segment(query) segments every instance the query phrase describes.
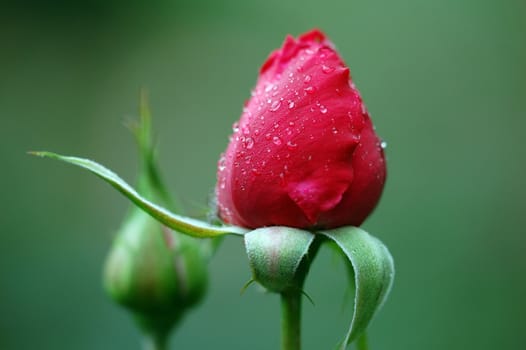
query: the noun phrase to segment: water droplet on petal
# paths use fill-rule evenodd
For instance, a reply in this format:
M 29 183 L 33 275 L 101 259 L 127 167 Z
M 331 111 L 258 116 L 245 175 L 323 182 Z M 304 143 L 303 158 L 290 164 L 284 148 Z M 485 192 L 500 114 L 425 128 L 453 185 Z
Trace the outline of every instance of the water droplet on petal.
M 236 122 L 232 125 L 232 129 L 234 133 L 237 133 L 239 130 L 239 124 L 240 123 Z
M 289 106 L 289 110 L 290 109 L 294 108 L 295 104 L 294 101 L 289 101 L 288 108 Z
M 380 146 L 382 149 L 386 149 L 387 147 L 387 142 L 383 141 L 380 143 Z
M 253 138 L 249 137 L 248 136 L 245 140 L 244 144 L 247 149 L 252 149 L 254 145 L 254 141 Z
M 327 74 L 328 74 L 334 71 L 334 68 L 326 65 L 322 65 L 322 71 Z
M 320 112 L 323 114 L 327 113 L 328 110 L 327 109 L 324 105 L 320 105 Z
M 274 101 L 271 106 L 269 110 L 273 112 L 277 111 L 280 107 L 281 106 L 281 102 L 278 100 L 276 101 Z
M 278 136 L 274 136 L 272 141 L 274 141 L 272 142 L 276 145 L 281 145 L 282 141 L 281 140 Z
M 314 88 L 311 86 L 307 87 L 303 90 L 307 93 L 310 94 L 314 93 Z
M 304 83 L 308 83 L 310 82 L 312 78 L 311 75 L 309 75 L 307 74 L 304 79 Z
M 297 146 L 297 144 L 292 141 L 288 141 L 287 143 L 287 147 L 292 150 L 293 148 L 294 150 Z
M 219 161 L 218 164 L 218 170 L 220 171 L 224 171 L 226 168 L 226 158 L 223 156 L 221 156 Z
M 272 136 L 270 133 L 266 133 L 268 134 L 265 134 L 265 138 L 266 140 L 270 140 Z
M 284 176 L 284 173 L 280 173 L 279 178 L 280 176 L 280 184 L 283 186 L 286 184 Z
M 365 105 L 365 104 L 362 103 L 361 110 L 363 115 L 367 114 L 367 109 Z

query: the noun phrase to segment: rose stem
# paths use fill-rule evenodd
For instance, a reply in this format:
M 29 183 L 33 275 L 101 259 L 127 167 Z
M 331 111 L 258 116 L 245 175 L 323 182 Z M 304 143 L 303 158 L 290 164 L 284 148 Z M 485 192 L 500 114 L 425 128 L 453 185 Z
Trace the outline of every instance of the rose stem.
M 142 349 L 145 350 L 165 350 L 167 347 L 167 337 L 165 336 L 149 333 L 151 334 L 144 334 L 143 339 L 143 345 Z
M 281 350 L 301 350 L 301 298 L 302 296 L 301 291 L 288 291 L 281 294 L 281 306 L 282 310 L 281 331 Z

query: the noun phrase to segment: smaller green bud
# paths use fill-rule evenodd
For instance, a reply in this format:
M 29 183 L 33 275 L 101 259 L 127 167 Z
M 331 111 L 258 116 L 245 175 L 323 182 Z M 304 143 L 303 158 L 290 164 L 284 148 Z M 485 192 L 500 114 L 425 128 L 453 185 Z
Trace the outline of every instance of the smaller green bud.
M 196 239 L 175 233 L 161 224 L 139 209 L 134 209 L 117 235 L 106 263 L 104 278 L 104 286 L 114 300 L 134 312 L 142 326 L 147 332 L 162 333 L 168 333 L 172 327 L 181 317 L 186 310 L 201 300 L 206 290 L 207 282 L 207 273 L 206 262 L 201 253 L 201 246 Z
M 301 288 L 308 264 L 301 264 L 308 259 L 308 254 L 314 240 L 315 235 L 307 231 L 286 227 L 274 226 L 276 227 L 267 227 L 254 230 L 245 235 L 245 245 L 253 275 L 253 279 L 270 291 L 277 293 L 281 293 Z
M 141 209 L 133 206 L 117 234 L 107 259 L 104 274 L 105 289 L 115 301 L 132 311 L 145 334 L 157 343 L 164 343 L 170 331 L 187 310 L 202 299 L 206 291 L 208 278 L 207 265 L 207 243 L 172 230 L 157 221 Z M 172 200 L 165 190 L 158 172 L 155 158 L 156 154 L 151 135 L 151 119 L 144 92 L 140 107 L 140 123 L 131 126 L 138 145 L 140 156 L 140 168 L 138 184 L 138 192 L 144 197 L 158 204 L 173 208 Z

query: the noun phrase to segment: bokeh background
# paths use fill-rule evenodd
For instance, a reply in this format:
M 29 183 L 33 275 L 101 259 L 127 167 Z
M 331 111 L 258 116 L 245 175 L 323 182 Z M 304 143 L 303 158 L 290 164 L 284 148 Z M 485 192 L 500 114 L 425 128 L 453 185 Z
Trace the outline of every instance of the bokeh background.
M 279 46 L 287 32 L 296 35 L 316 26 L 326 31 L 350 66 L 352 75 L 367 104 L 380 135 L 387 141 L 389 177 L 382 201 L 364 227 L 387 243 L 396 261 L 397 275 L 392 295 L 370 328 L 371 349 L 522 349 L 526 343 L 526 203 L 526 144 L 526 3 L 522 0 L 456 0 L 240 1 L 147 1 L 89 0 L 3 1 L 0 6 L 0 149 L 1 164 L 0 239 L 0 349 L 139 349 L 139 335 L 127 313 L 110 302 L 101 287 L 101 268 L 114 233 L 129 205 L 125 199 L 97 178 L 71 166 L 26 155 L 26 151 L 43 149 L 96 159 L 133 182 L 137 165 L 134 143 L 122 122 L 136 117 L 139 87 L 148 88 L 161 150 L 161 166 L 171 191 L 178 193 L 190 213 L 200 214 L 215 183 L 216 161 L 256 79 L 258 68 L 271 50 Z M 242 297 L 239 290 L 250 277 L 241 239 L 228 238 L 211 264 L 211 290 L 204 304 L 188 316 L 171 343 L 171 349 L 278 349 L 279 340 L 278 296 L 266 294 L 252 286 Z M 305 286 L 316 305 L 304 304 L 304 349 L 332 349 L 348 327 L 352 303 L 345 299 L 345 273 L 342 263 L 327 250 L 321 250 Z

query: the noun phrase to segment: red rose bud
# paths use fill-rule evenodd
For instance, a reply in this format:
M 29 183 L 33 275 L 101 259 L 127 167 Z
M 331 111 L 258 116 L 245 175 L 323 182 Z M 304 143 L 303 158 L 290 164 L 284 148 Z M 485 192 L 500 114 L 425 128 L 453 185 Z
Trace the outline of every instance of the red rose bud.
M 368 113 L 358 92 L 350 77 L 350 72 L 330 41 L 317 29 L 295 38 L 288 36 L 281 49 L 274 51 L 262 66 L 257 84 L 246 104 L 239 122 L 234 124 L 234 131 L 229 144 L 218 165 L 218 181 L 216 189 L 220 216 L 227 223 L 252 228 L 275 225 L 303 228 L 316 227 L 330 228 L 348 225 L 360 225 L 375 207 L 380 197 L 386 177 L 386 166 L 381 142 L 376 134 Z

